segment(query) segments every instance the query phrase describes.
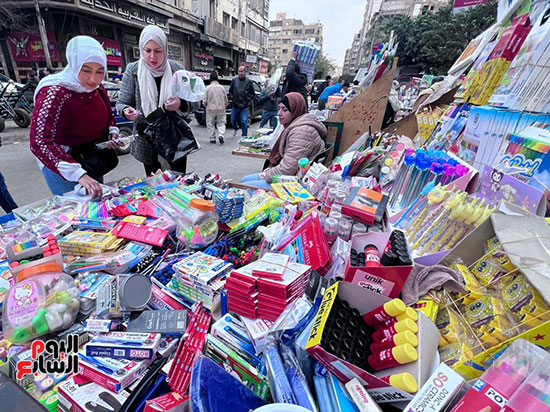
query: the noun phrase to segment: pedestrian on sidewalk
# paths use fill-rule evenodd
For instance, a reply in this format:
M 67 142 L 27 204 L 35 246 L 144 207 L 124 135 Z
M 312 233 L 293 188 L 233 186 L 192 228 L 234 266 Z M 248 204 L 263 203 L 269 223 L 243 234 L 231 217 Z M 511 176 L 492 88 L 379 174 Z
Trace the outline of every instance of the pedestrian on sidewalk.
M 228 102 L 227 92 L 223 86 L 218 83 L 218 73 L 214 70 L 210 75 L 210 84 L 206 89 L 205 95 L 203 101 L 206 111 L 206 123 L 208 132 L 210 139 L 210 143 L 216 144 L 216 136 L 220 144 L 224 144 L 224 136 L 226 128 L 226 109 Z
M 321 136 L 326 136 L 327 130 L 323 123 L 314 115 L 307 112 L 305 101 L 302 95 L 298 93 L 290 93 L 282 97 L 279 107 L 278 115 L 280 122 L 285 128 L 276 142 L 269 156 L 269 167 L 260 173 L 246 176 L 242 179 L 242 183 L 252 186 L 270 189 L 273 176 L 278 175 L 296 175 L 299 169 L 298 161 L 302 158 L 307 158 L 311 161 L 324 150 L 325 144 Z
M 119 130 L 116 126 L 108 95 L 101 83 L 107 71 L 107 59 L 103 48 L 97 40 L 87 36 L 76 36 L 67 43 L 66 55 L 68 66 L 59 73 L 48 76 L 41 80 L 36 89 L 34 99 L 35 103 L 30 128 L 30 150 L 37 159 L 49 189 L 55 195 L 61 195 L 74 189 L 78 181 L 94 198 L 102 195 L 101 183 L 105 174 L 117 166 L 118 158 L 114 150 L 117 144 L 112 142 L 109 149 L 97 151 L 95 144 L 106 140 L 118 138 Z
M 306 85 L 308 80 L 306 74 L 301 73 L 300 68 L 296 63 L 296 59 L 298 55 L 298 52 L 293 52 L 292 57 L 287 66 L 287 68 L 285 73 L 286 79 L 283 92 L 283 95 L 294 92 L 300 93 L 304 98 L 305 103 L 306 101 L 306 110 L 308 105 L 307 103 L 308 95 Z
M 261 92 L 260 97 L 258 103 L 263 105 L 262 118 L 260 124 L 260 128 L 262 128 L 269 122 L 271 128 L 275 129 L 277 125 L 278 102 L 281 97 L 281 91 L 279 85 L 274 89 L 269 89 L 266 83 L 266 88 Z
M 248 137 L 249 106 L 255 98 L 255 94 L 252 82 L 246 75 L 246 69 L 244 66 L 240 66 L 238 70 L 238 77 L 233 78 L 229 91 L 229 97 L 231 101 L 231 122 L 234 129 L 234 137 L 240 125 L 242 132 L 242 137 Z
M 158 26 L 149 25 L 142 30 L 139 41 L 140 55 L 140 60 L 129 64 L 123 76 L 119 97 L 116 106 L 117 111 L 129 120 L 136 122 L 136 127 L 139 132 L 131 146 L 131 152 L 134 157 L 143 164 L 147 176 L 162 168 L 158 155 L 153 145 L 142 133 L 148 124 L 146 117 L 160 108 L 173 112 L 180 111 L 187 114 L 191 107 L 188 102 L 171 95 L 170 85 L 173 73 L 179 70 L 184 70 L 183 66 L 177 62 L 168 59 L 167 52 L 167 36 Z M 182 173 L 186 172 L 187 157 L 183 157 L 175 164 L 170 164 L 171 169 Z M 163 136 L 157 136 L 162 140 Z
M 4 213 L 9 213 L 18 207 L 7 188 L 4 177 L 0 171 L 0 207 L 6 212 Z M 0 137 L 0 146 L 1 148 L 2 142 Z

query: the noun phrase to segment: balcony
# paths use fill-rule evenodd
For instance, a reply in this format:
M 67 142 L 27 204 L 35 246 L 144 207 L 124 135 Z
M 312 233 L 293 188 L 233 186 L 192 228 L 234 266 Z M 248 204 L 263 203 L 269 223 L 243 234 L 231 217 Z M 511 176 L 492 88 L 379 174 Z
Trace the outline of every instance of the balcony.
M 205 17 L 204 24 L 204 34 L 223 41 L 230 44 L 238 46 L 240 38 L 240 33 L 236 30 L 230 28 L 209 17 Z

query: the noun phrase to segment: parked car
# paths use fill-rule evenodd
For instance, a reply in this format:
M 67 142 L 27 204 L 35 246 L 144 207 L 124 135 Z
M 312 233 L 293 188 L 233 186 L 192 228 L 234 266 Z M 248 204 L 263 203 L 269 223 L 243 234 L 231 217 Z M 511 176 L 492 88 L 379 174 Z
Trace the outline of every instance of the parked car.
M 261 105 L 257 105 L 254 101 L 250 103 L 249 112 L 249 125 L 254 118 L 261 117 L 263 110 Z M 206 124 L 205 110 L 204 106 L 201 101 L 200 108 L 195 113 L 196 120 L 199 124 L 204 125 Z M 228 94 L 232 79 L 231 77 L 220 77 L 218 81 L 225 89 Z M 257 81 L 251 79 L 254 89 L 256 96 L 256 101 L 259 97 L 261 92 L 261 88 Z M 230 100 L 226 110 L 226 120 L 228 124 L 231 124 L 231 102 Z M 204 81 L 206 86 L 210 85 L 210 80 L 208 79 Z

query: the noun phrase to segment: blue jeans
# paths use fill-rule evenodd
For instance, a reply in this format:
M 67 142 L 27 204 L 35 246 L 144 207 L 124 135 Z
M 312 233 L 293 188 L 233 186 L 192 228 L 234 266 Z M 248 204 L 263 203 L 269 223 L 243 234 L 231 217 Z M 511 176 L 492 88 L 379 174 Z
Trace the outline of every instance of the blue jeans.
M 46 167 L 43 167 L 42 172 L 49 188 L 53 195 L 63 195 L 63 194 L 74 190 L 74 188 L 78 182 L 74 182 L 68 181 Z M 103 183 L 103 177 L 96 179 L 99 183 Z
M 260 128 L 263 128 L 269 121 L 271 129 L 275 129 L 277 125 L 277 111 L 268 111 L 264 110 L 262 113 L 262 118 L 260 124 Z
M 238 108 L 232 107 L 231 112 L 231 122 L 234 129 L 237 130 L 239 129 L 239 123 L 242 130 L 242 136 L 248 136 L 248 124 L 249 108 Z
M 0 206 L 6 213 L 10 213 L 14 209 L 18 207 L 8 190 L 4 177 L 0 171 Z
M 260 179 L 259 174 L 252 174 L 242 178 L 241 183 L 245 183 L 248 185 L 257 187 L 270 190 L 273 188 L 271 186 L 266 180 Z

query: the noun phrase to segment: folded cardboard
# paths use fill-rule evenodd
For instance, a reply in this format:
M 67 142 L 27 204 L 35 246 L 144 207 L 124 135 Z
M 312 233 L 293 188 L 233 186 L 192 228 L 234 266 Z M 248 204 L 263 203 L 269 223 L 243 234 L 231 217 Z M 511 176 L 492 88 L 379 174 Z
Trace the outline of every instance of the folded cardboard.
M 548 286 L 548 278 L 545 274 L 549 267 L 547 262 L 550 261 L 550 257 L 544 257 L 547 253 L 547 240 L 550 236 L 550 229 L 545 220 L 511 203 L 503 203 L 498 211 L 492 214 L 491 217 L 471 232 L 456 245 L 440 263 L 444 265 L 450 265 L 459 257 L 466 266 L 470 266 L 484 256 L 487 241 L 496 236 L 499 240 L 511 261 L 528 279 L 546 301 L 550 303 L 550 286 Z M 550 348 L 550 321 L 547 321 L 523 333 L 517 335 L 493 347 L 486 345 L 485 350 L 464 362 L 456 362 L 451 368 L 467 379 L 474 379 L 480 377 L 493 356 L 497 355 L 506 349 L 514 340 L 521 338 L 544 348 Z
M 351 307 L 358 309 L 362 315 L 384 304 L 391 299 L 347 282 L 338 282 L 326 290 L 306 346 L 307 351 L 333 374 L 345 384 L 354 378 L 358 379 L 373 399 L 379 403 L 407 401 L 412 399 L 412 395 L 390 385 L 378 377 L 408 372 L 414 376 L 420 387 L 430 376 L 437 352 L 437 348 L 440 337 L 438 330 L 430 320 L 420 313 L 418 323 L 419 330 L 417 335 L 419 340 L 417 350 L 420 357 L 415 362 L 387 369 L 377 372 L 376 376 L 329 353 L 321 345 L 322 335 L 335 300 L 337 296 L 349 303 Z

